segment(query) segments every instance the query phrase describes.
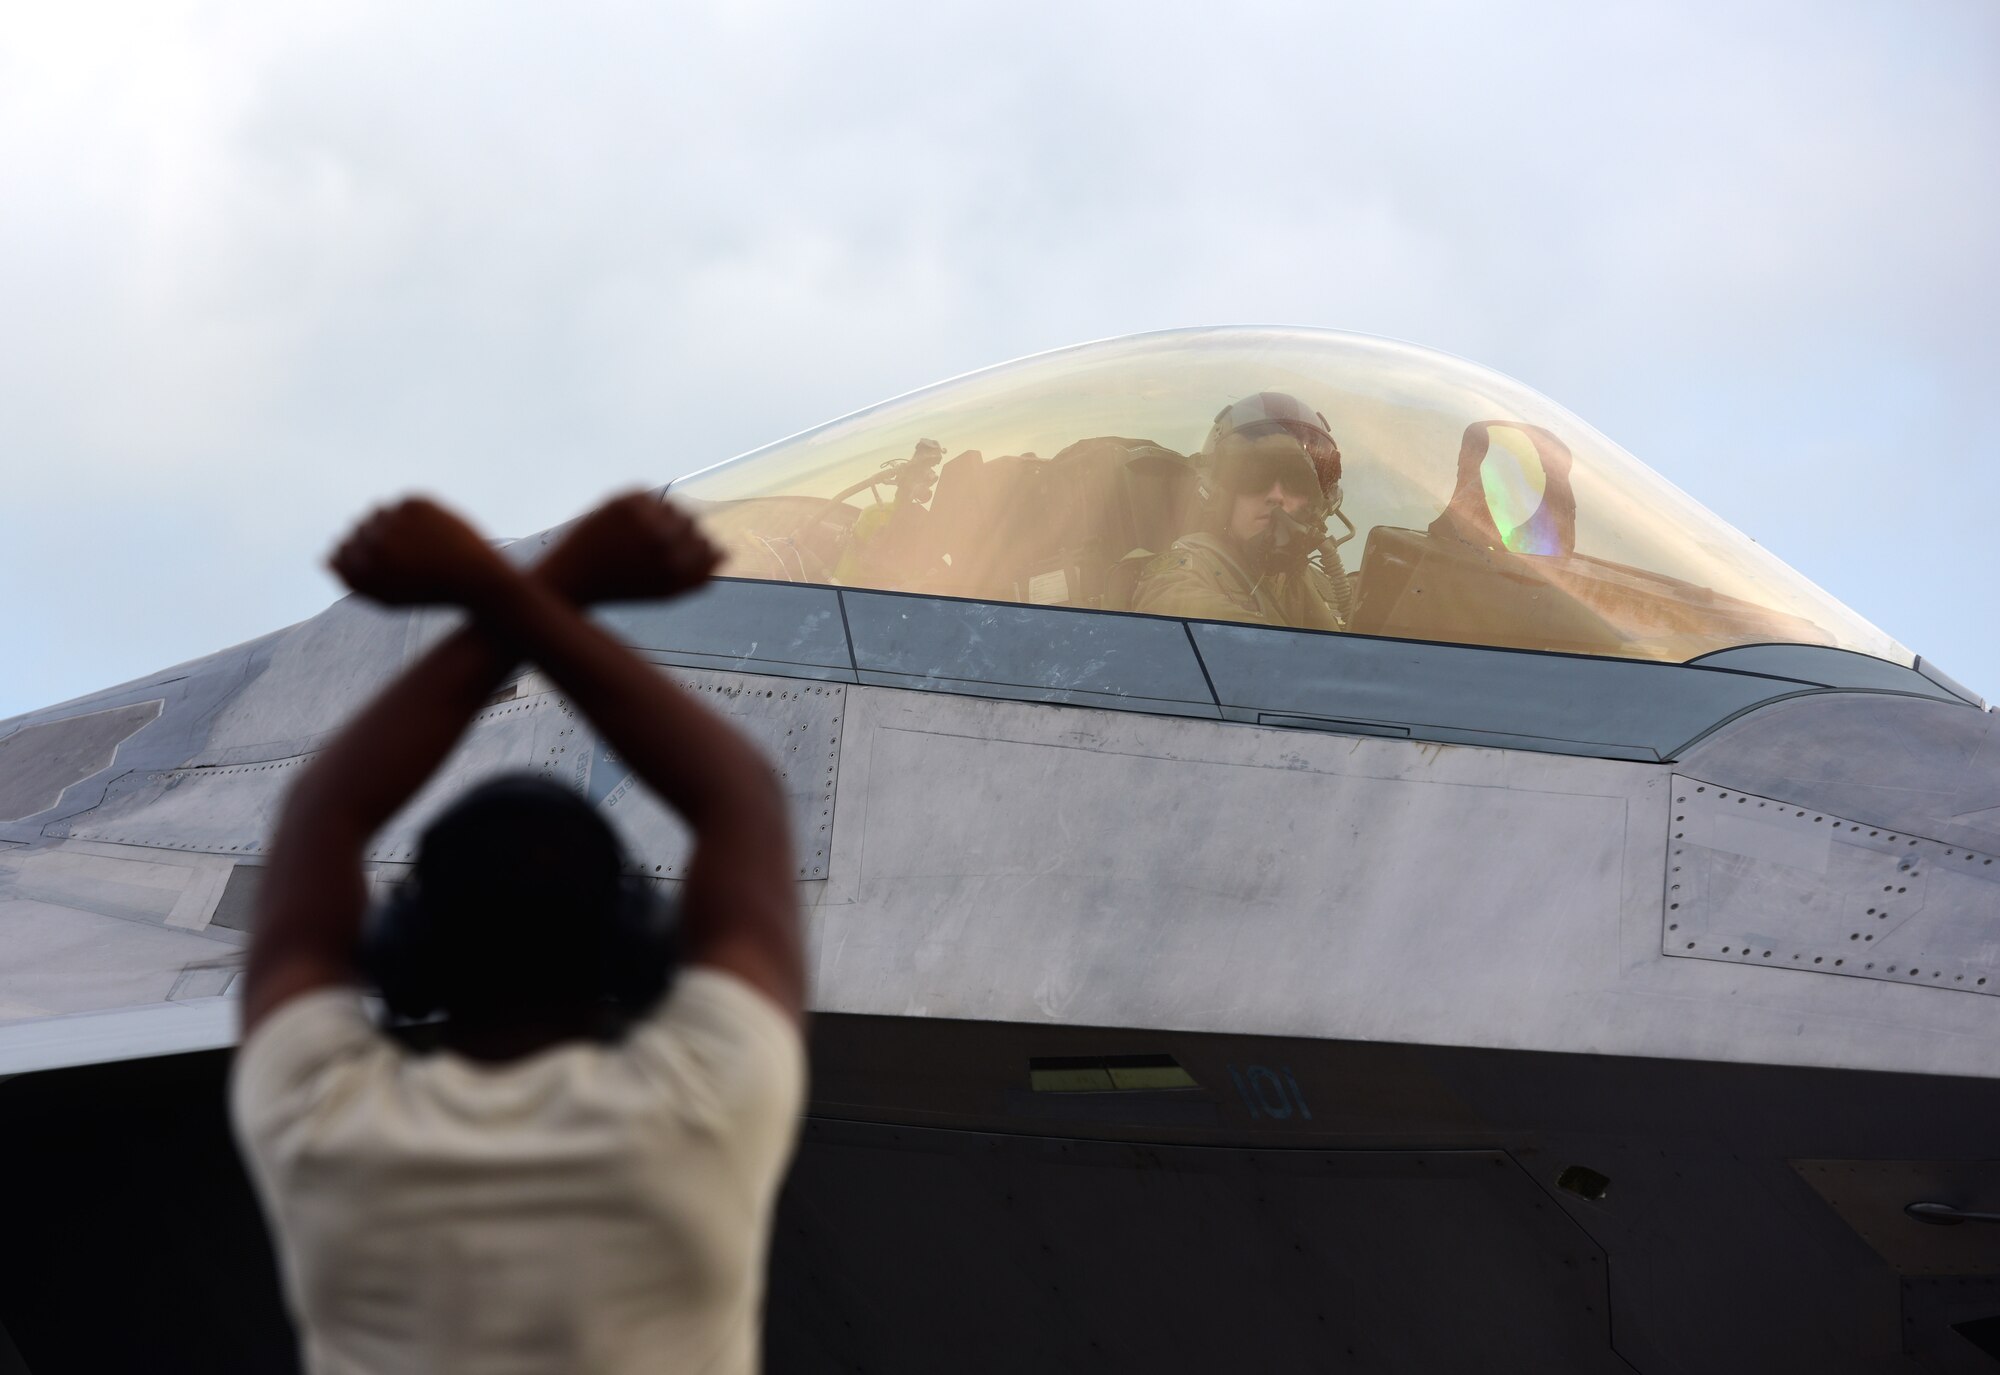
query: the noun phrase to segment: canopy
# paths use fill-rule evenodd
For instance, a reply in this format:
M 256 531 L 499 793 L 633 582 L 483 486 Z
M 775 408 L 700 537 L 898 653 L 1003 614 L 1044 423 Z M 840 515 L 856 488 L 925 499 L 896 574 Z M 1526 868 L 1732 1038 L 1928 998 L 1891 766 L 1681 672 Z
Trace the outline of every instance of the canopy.
M 1122 612 L 1233 620 L 1405 638 L 1678 662 L 1742 643 L 1826 644 L 1909 665 L 1911 653 L 1576 417 L 1523 385 L 1464 360 L 1403 344 L 1323 330 L 1223 328 L 1155 333 L 1078 346 L 966 375 L 833 422 L 670 484 L 727 552 L 723 575 Z M 1171 571 L 1200 585 L 1193 600 L 1162 579 Z M 1290 535 L 1289 552 L 1272 553 L 1273 529 Z M 1305 457 L 1286 467 L 1288 445 Z

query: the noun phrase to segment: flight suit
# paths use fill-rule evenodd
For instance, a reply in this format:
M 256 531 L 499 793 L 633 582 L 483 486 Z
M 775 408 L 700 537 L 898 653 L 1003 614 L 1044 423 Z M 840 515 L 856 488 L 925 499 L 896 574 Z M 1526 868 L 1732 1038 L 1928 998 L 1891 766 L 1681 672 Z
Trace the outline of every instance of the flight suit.
M 1252 577 L 1220 538 L 1202 531 L 1180 537 L 1170 549 L 1147 563 L 1134 590 L 1132 611 L 1189 618 L 1223 620 L 1321 630 L 1344 630 L 1346 621 L 1335 608 L 1345 601 L 1329 576 L 1310 565 L 1301 572 Z

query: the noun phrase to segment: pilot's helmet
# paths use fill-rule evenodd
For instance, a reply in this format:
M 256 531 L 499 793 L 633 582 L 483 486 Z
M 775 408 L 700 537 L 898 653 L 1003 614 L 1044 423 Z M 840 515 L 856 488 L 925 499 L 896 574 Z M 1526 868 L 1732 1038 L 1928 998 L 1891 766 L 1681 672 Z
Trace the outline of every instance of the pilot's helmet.
M 1217 415 L 1201 451 L 1210 466 L 1222 457 L 1232 436 L 1249 441 L 1274 432 L 1285 432 L 1298 441 L 1311 461 L 1322 493 L 1331 500 L 1342 476 L 1340 451 L 1324 416 L 1288 393 L 1267 391 L 1247 396 L 1224 407 Z
M 1322 522 L 1338 502 L 1340 454 L 1323 418 L 1286 393 L 1262 392 L 1233 403 L 1219 412 L 1200 453 L 1198 496 L 1209 524 L 1227 520 L 1229 503 L 1235 496 L 1268 491 L 1274 483 L 1306 499 L 1310 520 Z M 1272 435 L 1286 436 L 1292 443 L 1267 443 Z

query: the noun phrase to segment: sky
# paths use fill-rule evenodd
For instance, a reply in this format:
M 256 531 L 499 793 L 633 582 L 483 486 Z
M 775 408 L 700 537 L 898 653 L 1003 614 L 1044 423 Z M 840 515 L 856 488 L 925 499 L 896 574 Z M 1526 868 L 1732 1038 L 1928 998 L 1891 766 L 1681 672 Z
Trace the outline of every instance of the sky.
M 1196 324 L 1307 324 L 1384 335 L 1463 355 L 1517 378 L 1571 409 L 1905 644 L 1987 697 L 2000 697 L 1994 378 L 2000 375 L 2000 7 L 1978 3 L 1116 4 L 567 4 L 99 4 L 9 5 L 0 55 L 0 719 L 132 678 L 310 616 L 338 595 L 322 556 L 369 503 L 409 489 L 442 494 L 497 537 L 547 528 L 618 487 L 655 484 L 876 401 L 974 368 L 1083 340 Z

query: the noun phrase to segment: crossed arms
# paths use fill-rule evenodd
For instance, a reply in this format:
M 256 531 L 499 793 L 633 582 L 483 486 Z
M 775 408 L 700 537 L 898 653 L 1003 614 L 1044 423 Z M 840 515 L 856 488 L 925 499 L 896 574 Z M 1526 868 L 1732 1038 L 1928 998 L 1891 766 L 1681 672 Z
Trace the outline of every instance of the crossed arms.
M 273 844 L 246 969 L 242 1019 L 245 1038 L 282 1003 L 317 988 L 356 981 L 355 949 L 367 900 L 361 860 L 368 840 L 435 771 L 512 665 L 527 657 L 554 680 L 636 773 L 689 823 L 695 840 L 681 901 L 683 945 L 688 963 L 722 969 L 742 978 L 796 1021 L 803 1015 L 805 973 L 784 800 L 771 770 L 740 733 L 596 627 L 578 609 L 599 601 L 674 597 L 704 583 L 719 557 L 687 518 L 657 499 L 637 493 L 613 500 L 579 521 L 531 573 L 510 566 L 461 519 L 430 501 L 412 500 L 378 511 L 359 525 L 333 557 L 333 568 L 353 591 L 388 606 L 448 603 L 468 610 L 469 620 L 388 685 L 321 752 L 288 794 Z

